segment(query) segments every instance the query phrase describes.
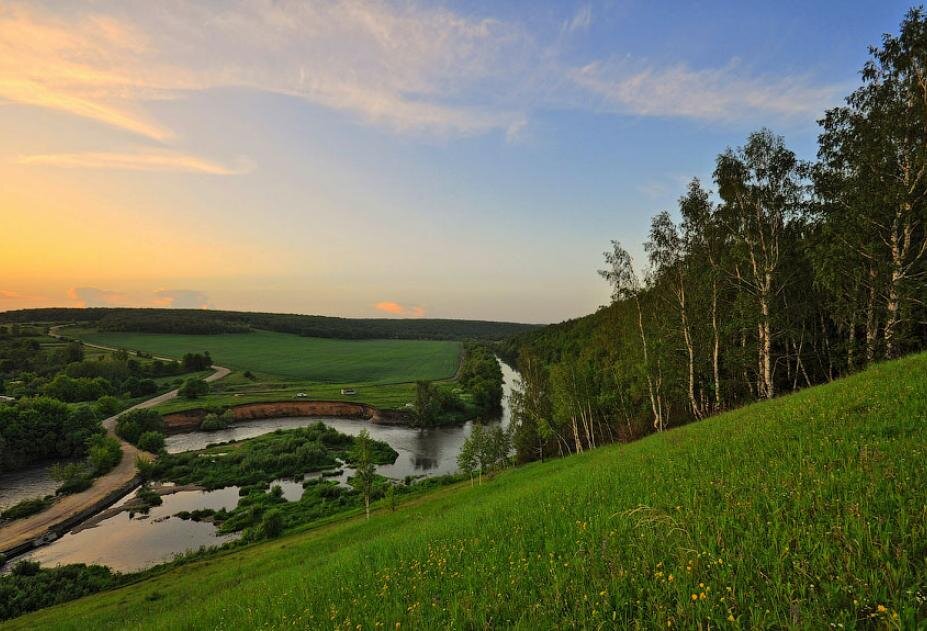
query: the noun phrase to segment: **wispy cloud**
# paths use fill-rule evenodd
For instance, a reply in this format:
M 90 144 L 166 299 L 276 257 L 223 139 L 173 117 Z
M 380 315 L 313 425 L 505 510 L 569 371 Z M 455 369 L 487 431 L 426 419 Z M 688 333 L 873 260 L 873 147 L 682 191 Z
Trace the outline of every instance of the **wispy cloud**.
M 594 106 L 606 111 L 643 116 L 679 117 L 706 120 L 743 120 L 761 114 L 779 119 L 814 116 L 836 102 L 842 87 L 833 85 L 816 85 L 806 76 L 773 77 L 753 74 L 735 60 L 723 67 L 695 70 L 683 64 L 660 66 L 625 58 L 591 63 L 570 72 L 576 85 L 599 97 Z
M 155 292 L 156 298 L 154 302 L 155 306 L 166 307 L 189 309 L 204 309 L 209 307 L 208 295 L 204 291 L 195 290 L 173 289 L 162 289 Z
M 420 306 L 405 306 L 399 303 L 391 301 L 382 301 L 374 305 L 374 308 L 379 311 L 393 315 L 412 317 L 424 317 L 426 313 L 425 309 Z
M 91 13 L 69 12 L 68 20 L 22 3 L 0 10 L 0 99 L 69 112 L 157 140 L 169 139 L 171 132 L 138 112 L 138 104 L 149 99 L 174 97 L 186 91 L 233 86 L 291 95 L 321 106 L 351 112 L 367 121 L 400 131 L 413 130 L 462 135 L 509 128 L 519 114 L 465 102 L 469 88 L 496 74 L 498 61 L 506 49 L 522 45 L 520 30 L 493 19 L 468 19 L 444 8 L 381 2 L 358 3 L 347 0 L 319 3 L 265 1 L 233 3 L 222 8 L 168 1 L 163 11 L 149 13 L 146 2 L 119 5 L 120 13 L 145 15 L 144 23 Z
M 68 290 L 68 297 L 72 300 L 76 302 L 78 307 L 97 307 L 116 306 L 125 304 L 127 298 L 126 295 L 118 291 L 106 290 L 93 287 L 75 287 Z
M 590 5 L 586 4 L 581 6 L 571 19 L 564 23 L 562 29 L 563 33 L 573 33 L 587 30 L 590 26 L 592 22 L 592 10 Z
M 195 156 L 169 151 L 148 150 L 140 152 L 126 153 L 93 152 L 77 153 L 44 154 L 21 156 L 16 161 L 22 164 L 68 168 L 105 169 L 145 171 L 198 173 L 216 175 L 236 175 L 250 171 L 253 167 L 246 161 L 234 168 L 226 166 Z
M 786 119 L 814 115 L 833 102 L 840 87 L 816 84 L 811 78 L 757 74 L 736 61 L 717 67 L 693 68 L 681 63 L 656 63 L 630 58 L 567 61 L 560 55 L 563 36 L 582 37 L 594 21 L 591 6 L 583 4 L 546 43 L 520 23 L 464 14 L 443 6 L 411 0 L 405 2 L 334 0 L 325 3 L 290 0 L 251 0 L 216 5 L 164 0 L 156 13 L 142 0 L 103 1 L 54 12 L 31 3 L 8 2 L 0 10 L 0 99 L 70 113 L 159 142 L 171 141 L 174 131 L 145 112 L 150 100 L 182 97 L 187 92 L 226 87 L 240 87 L 292 96 L 313 105 L 347 113 L 357 120 L 396 132 L 451 137 L 497 132 L 516 140 L 533 112 L 550 107 L 612 112 L 623 115 L 680 117 L 717 121 L 764 116 Z

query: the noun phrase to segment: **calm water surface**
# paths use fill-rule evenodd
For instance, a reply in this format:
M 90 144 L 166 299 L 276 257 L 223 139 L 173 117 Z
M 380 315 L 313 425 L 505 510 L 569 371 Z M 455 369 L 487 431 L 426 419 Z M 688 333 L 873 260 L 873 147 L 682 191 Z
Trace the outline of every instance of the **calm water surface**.
M 60 483 L 55 481 L 51 476 L 51 463 L 23 470 L 0 475 L 0 510 L 7 508 L 23 500 L 54 494 Z
M 100 563 L 119 571 L 135 571 L 169 560 L 176 554 L 206 546 L 215 546 L 234 539 L 239 535 L 217 536 L 215 527 L 209 523 L 186 521 L 171 516 L 183 510 L 234 508 L 238 501 L 238 486 L 208 492 L 190 491 L 164 496 L 162 505 L 151 509 L 147 516 L 122 513 L 102 521 L 96 526 L 61 538 L 24 556 L 48 565 L 75 563 Z M 200 449 L 212 443 L 250 438 L 280 429 L 302 427 L 321 421 L 341 432 L 355 436 L 365 427 L 373 438 L 387 442 L 399 453 L 396 463 L 377 467 L 381 475 L 398 479 L 408 476 L 432 476 L 457 472 L 456 461 L 460 448 L 472 429 L 473 423 L 453 427 L 421 429 L 374 425 L 362 420 L 318 418 L 282 418 L 242 423 L 217 432 L 193 432 L 167 437 L 166 448 L 171 453 Z M 502 416 L 493 422 L 507 427 L 510 421 L 509 395 L 518 373 L 500 361 L 505 382 Z M 302 495 L 301 481 L 281 480 L 274 482 L 283 488 L 285 499 L 297 501 Z M 337 480 L 344 483 L 351 472 L 348 467 Z M 116 504 L 120 504 L 135 496 L 133 492 Z M 32 491 L 27 497 L 45 494 Z

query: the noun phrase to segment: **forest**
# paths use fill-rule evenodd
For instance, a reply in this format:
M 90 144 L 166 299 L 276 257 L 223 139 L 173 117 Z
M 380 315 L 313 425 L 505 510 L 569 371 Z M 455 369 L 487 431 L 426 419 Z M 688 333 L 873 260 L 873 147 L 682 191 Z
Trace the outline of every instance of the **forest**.
M 412 319 L 360 319 L 309 315 L 178 309 L 110 308 L 40 308 L 0 312 L 0 323 L 50 322 L 55 323 L 81 322 L 91 324 L 104 331 L 188 334 L 248 333 L 252 328 L 311 337 L 352 339 L 424 339 L 497 341 L 537 327 L 537 325 L 469 320 L 416 318 Z
M 501 344 L 501 353 L 519 366 L 523 385 L 513 396 L 516 453 L 520 462 L 577 452 L 606 442 L 629 440 L 752 402 L 818 384 L 927 346 L 927 93 L 927 20 L 921 8 L 908 12 L 897 35 L 886 35 L 862 70 L 861 85 L 821 119 L 816 161 L 801 161 L 780 136 L 765 128 L 750 134 L 742 147 L 726 149 L 716 157 L 711 187 L 694 178 L 678 200 L 678 208 L 655 214 L 645 246 L 646 266 L 636 265 L 625 246 L 613 240 L 600 274 L 612 287 L 612 304 L 589 316 L 523 334 Z

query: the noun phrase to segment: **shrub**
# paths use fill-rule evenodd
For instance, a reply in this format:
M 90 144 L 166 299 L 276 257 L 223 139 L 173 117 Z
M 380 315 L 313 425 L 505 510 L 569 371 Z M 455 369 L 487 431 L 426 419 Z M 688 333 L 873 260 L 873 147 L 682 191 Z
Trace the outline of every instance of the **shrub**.
M 200 430 L 205 431 L 215 431 L 227 428 L 230 424 L 231 416 L 231 412 L 226 412 L 220 415 L 210 411 L 204 418 L 200 425 Z
M 108 417 L 114 415 L 119 411 L 120 405 L 119 399 L 111 395 L 104 395 L 97 400 L 94 406 L 96 412 L 103 417 Z
M 164 427 L 164 421 L 160 414 L 153 410 L 147 409 L 136 409 L 125 413 L 118 418 L 115 430 L 116 434 L 132 444 L 136 444 L 143 433 L 154 431 L 163 433 Z
M 122 457 L 122 450 L 118 440 L 110 436 L 104 435 L 96 435 L 88 440 L 88 462 L 92 470 L 93 475 L 98 476 L 103 475 L 118 465 Z
M 146 510 L 152 507 L 161 505 L 163 502 L 161 496 L 146 485 L 140 488 L 136 496 L 144 505 L 143 510 Z
M 96 565 L 88 566 L 81 564 L 68 565 L 47 569 L 41 568 L 38 563 L 23 561 L 14 566 L 10 573 L 0 578 L 0 620 L 6 620 L 39 609 L 64 602 L 99 591 L 116 584 L 118 578 L 107 567 Z
M 93 481 L 90 475 L 84 475 L 68 479 L 63 482 L 56 491 L 56 495 L 68 495 L 84 491 L 92 486 Z
M 261 535 L 265 538 L 276 538 L 282 534 L 284 527 L 284 521 L 282 512 L 277 509 L 271 509 L 265 513 L 260 526 Z
M 164 448 L 165 440 L 165 436 L 163 433 L 156 431 L 147 431 L 140 435 L 137 444 L 139 449 L 152 453 L 157 453 Z
M 40 512 L 50 506 L 52 502 L 52 496 L 47 496 L 43 498 L 34 498 L 23 500 L 0 513 L 0 518 L 13 520 L 32 515 Z
M 186 380 L 177 393 L 183 397 L 189 399 L 194 399 L 209 393 L 209 384 L 201 379 L 191 379 Z

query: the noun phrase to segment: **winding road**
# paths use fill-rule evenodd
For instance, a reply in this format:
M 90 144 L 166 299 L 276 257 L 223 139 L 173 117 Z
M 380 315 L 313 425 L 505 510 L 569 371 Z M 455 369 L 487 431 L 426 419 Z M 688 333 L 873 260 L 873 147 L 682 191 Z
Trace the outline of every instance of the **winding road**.
M 105 475 L 95 479 L 93 485 L 85 491 L 59 498 L 46 510 L 26 518 L 19 519 L 0 527 L 0 553 L 10 556 L 24 552 L 31 548 L 50 542 L 81 521 L 115 501 L 130 490 L 138 483 L 136 475 L 136 457 L 151 458 L 149 454 L 124 441 L 115 434 L 116 421 L 120 415 L 130 410 L 153 407 L 177 397 L 179 391 L 175 389 L 145 401 L 106 419 L 102 423 L 108 434 L 119 440 L 122 450 L 122 459 L 116 467 Z M 214 373 L 205 378 L 208 383 L 221 379 L 231 372 L 228 368 L 213 365 Z M 83 344 L 87 346 L 112 351 L 119 349 L 87 343 Z M 59 338 L 58 330 L 62 327 L 51 327 L 49 335 Z

